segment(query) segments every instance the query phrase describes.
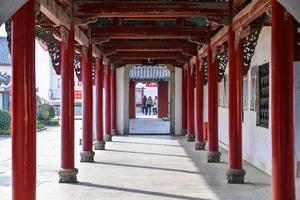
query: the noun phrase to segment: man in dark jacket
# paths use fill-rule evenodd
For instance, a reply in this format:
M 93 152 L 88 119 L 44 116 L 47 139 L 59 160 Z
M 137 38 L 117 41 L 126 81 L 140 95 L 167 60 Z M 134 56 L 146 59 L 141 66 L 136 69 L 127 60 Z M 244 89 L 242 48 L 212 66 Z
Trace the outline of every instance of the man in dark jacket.
M 144 95 L 142 102 L 142 110 L 143 114 L 147 114 L 146 115 L 148 114 L 147 103 L 147 97 Z

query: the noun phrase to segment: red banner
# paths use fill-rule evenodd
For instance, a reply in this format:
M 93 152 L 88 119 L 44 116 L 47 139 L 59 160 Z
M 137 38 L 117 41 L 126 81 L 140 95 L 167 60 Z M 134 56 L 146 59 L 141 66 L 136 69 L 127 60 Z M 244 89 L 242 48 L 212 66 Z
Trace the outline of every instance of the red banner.
M 157 87 L 157 83 L 155 82 L 147 82 L 146 85 L 146 87 Z
M 82 91 L 78 90 L 74 91 L 74 98 L 77 100 L 81 100 L 82 98 Z

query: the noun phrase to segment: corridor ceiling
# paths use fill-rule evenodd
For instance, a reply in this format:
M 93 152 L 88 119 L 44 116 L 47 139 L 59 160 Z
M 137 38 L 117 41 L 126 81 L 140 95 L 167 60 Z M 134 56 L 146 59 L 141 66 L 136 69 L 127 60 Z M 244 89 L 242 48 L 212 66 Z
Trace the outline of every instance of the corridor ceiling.
M 59 57 L 59 46 L 54 41 L 60 38 L 59 26 L 63 26 L 69 28 L 72 23 L 76 25 L 75 33 L 75 37 L 77 44 L 77 49 L 76 53 L 80 54 L 81 50 L 80 46 L 92 44 L 94 48 L 93 52 L 94 56 L 103 56 L 104 64 L 111 64 L 116 67 L 120 67 L 129 64 L 141 64 L 144 60 L 151 59 L 156 59 L 159 64 L 169 64 L 180 67 L 184 66 L 187 62 L 195 63 L 195 56 L 205 53 L 205 49 L 204 45 L 209 42 L 223 52 L 226 47 L 226 30 L 228 24 L 232 22 L 235 30 L 243 26 L 243 31 L 240 31 L 240 36 L 245 37 L 251 32 L 250 27 L 255 20 L 262 15 L 267 12 L 270 6 L 270 0 L 192 0 L 187 1 L 179 0 L 149 0 L 145 1 L 139 0 L 118 1 L 100 0 L 96 1 L 84 0 L 37 0 L 40 9 L 37 14 L 36 27 L 38 37 L 48 45 L 49 51 L 55 66 L 59 68 L 59 64 L 55 62 L 55 58 Z M 81 70 L 74 66 L 77 72 Z M 55 70 L 59 73 L 59 69 Z

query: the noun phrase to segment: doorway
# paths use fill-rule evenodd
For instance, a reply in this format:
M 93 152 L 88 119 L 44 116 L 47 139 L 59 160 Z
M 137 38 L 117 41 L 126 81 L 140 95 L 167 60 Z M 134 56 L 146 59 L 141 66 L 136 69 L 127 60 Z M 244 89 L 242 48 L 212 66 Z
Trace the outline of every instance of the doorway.
M 129 134 L 140 135 L 163 135 L 170 134 L 170 119 L 169 104 L 170 100 L 169 89 L 169 75 L 167 67 L 157 66 L 148 67 L 142 66 L 144 67 L 133 67 L 130 72 L 129 95 Z M 166 76 L 155 77 L 155 74 L 160 75 L 164 75 Z M 146 74 L 147 76 L 140 77 L 141 74 Z M 145 69 L 148 73 L 142 73 Z M 139 70 L 140 73 L 133 72 Z M 138 76 L 133 76 L 135 74 Z

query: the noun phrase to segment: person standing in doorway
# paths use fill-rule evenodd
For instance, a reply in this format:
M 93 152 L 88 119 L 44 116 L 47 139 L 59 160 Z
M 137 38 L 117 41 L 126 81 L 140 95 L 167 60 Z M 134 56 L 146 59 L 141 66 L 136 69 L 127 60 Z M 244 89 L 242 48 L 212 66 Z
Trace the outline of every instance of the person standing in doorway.
M 157 112 L 158 104 L 158 98 L 159 97 L 155 96 L 154 101 L 153 110 L 153 114 L 156 115 L 157 115 L 158 111 Z
M 147 102 L 147 106 L 148 114 L 151 115 L 152 105 L 153 107 L 153 101 L 151 96 L 149 96 Z
M 144 95 L 142 102 L 142 110 L 143 114 L 147 115 L 148 114 L 147 101 L 147 97 Z

